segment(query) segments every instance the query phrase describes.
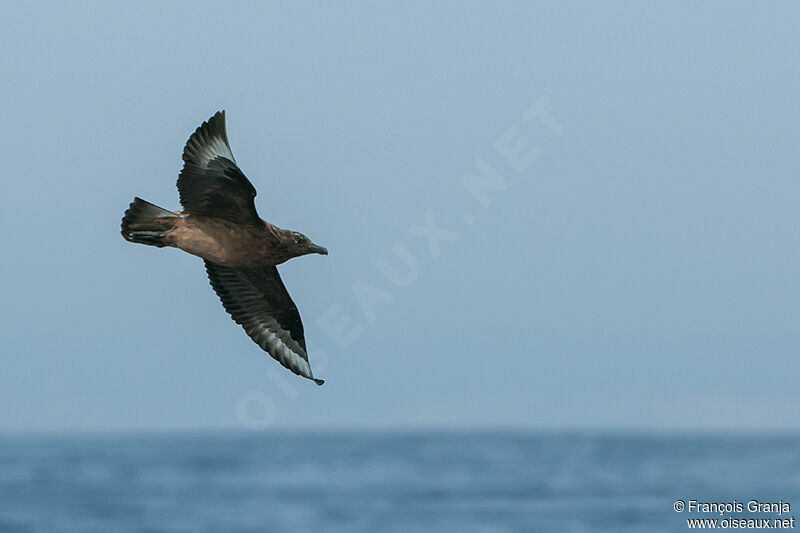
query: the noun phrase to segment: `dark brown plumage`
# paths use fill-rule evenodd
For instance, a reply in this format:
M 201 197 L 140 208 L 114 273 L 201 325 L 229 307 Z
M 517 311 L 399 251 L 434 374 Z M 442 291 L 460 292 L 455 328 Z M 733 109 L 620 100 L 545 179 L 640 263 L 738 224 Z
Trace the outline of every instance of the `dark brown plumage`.
M 171 212 L 138 198 L 131 203 L 122 220 L 121 233 L 127 241 L 160 247 L 169 246 L 178 248 L 204 259 L 209 280 L 226 310 L 257 344 L 288 369 L 321 385 L 325 381 L 314 378 L 307 356 L 302 322 L 298 310 L 280 278 L 276 266 L 294 257 L 314 253 L 327 255 L 326 249 L 313 243 L 305 236 L 297 232 L 281 229 L 263 220 L 258 216 L 254 203 L 256 190 L 236 164 L 227 139 L 224 110 L 202 124 L 187 141 L 183 154 L 184 165 L 177 182 L 183 211 Z

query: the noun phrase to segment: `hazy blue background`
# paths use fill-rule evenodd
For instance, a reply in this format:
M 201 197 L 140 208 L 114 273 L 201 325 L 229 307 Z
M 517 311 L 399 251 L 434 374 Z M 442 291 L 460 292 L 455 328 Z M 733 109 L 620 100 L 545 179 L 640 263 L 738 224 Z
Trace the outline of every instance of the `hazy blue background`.
M 280 427 L 432 427 L 800 429 L 800 330 L 798 133 L 800 81 L 796 5 L 737 3 L 453 3 L 379 6 L 362 3 L 4 3 L 0 9 L 0 164 L 0 352 L 0 430 L 240 427 L 242 418 Z M 303 316 L 313 367 L 328 382 L 322 389 L 279 368 L 229 319 L 209 286 L 200 260 L 177 251 L 130 245 L 119 236 L 119 219 L 134 194 L 174 210 L 181 149 L 198 124 L 223 107 L 227 110 L 229 137 L 238 162 L 259 191 L 256 204 L 263 218 L 307 234 L 331 253 L 294 260 L 280 270 Z M 509 182 L 485 208 L 459 183 L 482 157 Z M 492 146 L 512 126 L 542 151 L 530 168 L 517 174 Z M 391 246 L 402 244 L 418 260 L 419 277 L 405 288 L 392 285 L 375 263 L 382 258 L 401 268 Z M 356 341 L 341 350 L 318 322 L 335 305 L 362 330 Z M 442 242 L 438 260 L 409 228 L 421 225 L 432 208 L 439 226 L 459 232 L 456 242 Z M 564 132 L 558 137 L 522 113 L 542 96 Z M 353 293 L 357 282 L 386 292 L 369 322 Z

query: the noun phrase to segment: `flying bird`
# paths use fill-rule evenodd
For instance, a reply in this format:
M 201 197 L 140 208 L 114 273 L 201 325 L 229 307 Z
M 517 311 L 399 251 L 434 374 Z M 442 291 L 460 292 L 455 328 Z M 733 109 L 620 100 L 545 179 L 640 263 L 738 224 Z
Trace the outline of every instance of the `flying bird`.
M 327 255 L 326 249 L 313 243 L 302 233 L 282 229 L 260 218 L 253 203 L 257 191 L 237 165 L 227 138 L 224 111 L 220 111 L 199 127 L 189 138 L 183 151 L 184 164 L 177 181 L 182 211 L 169 211 L 136 197 L 125 212 L 121 226 L 121 234 L 127 241 L 158 247 L 174 247 L 202 258 L 212 287 L 235 322 L 241 325 L 252 340 L 286 368 L 321 385 L 325 382 L 314 377 L 309 363 L 301 317 L 280 277 L 276 266 L 292 258 L 313 253 Z

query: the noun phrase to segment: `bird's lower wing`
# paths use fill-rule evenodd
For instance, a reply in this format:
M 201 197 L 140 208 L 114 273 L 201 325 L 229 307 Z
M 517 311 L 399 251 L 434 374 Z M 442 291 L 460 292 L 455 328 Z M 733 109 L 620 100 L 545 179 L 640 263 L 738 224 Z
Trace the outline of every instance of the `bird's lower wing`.
M 285 367 L 297 374 L 312 380 L 320 385 L 325 381 L 314 378 L 307 356 L 302 323 L 299 313 L 280 277 L 277 268 L 273 266 L 254 269 L 235 269 L 204 261 L 210 282 L 226 310 L 238 324 L 242 326 L 251 339 Z

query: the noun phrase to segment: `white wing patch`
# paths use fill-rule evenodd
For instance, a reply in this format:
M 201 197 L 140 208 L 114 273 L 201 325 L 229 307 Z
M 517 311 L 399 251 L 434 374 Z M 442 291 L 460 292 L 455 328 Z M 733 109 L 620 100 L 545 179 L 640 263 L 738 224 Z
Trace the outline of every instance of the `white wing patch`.
M 220 156 L 224 157 L 235 163 L 236 163 L 233 155 L 230 149 L 224 140 L 219 137 L 213 137 L 197 149 L 196 156 L 199 164 L 205 167 L 208 163 L 210 161 Z
M 300 346 L 292 340 L 289 332 L 280 327 L 277 321 L 273 319 L 259 321 L 255 317 L 243 325 L 253 339 L 284 366 L 305 377 L 313 379 L 313 375 L 305 354 Z M 288 345 L 287 341 L 294 345 L 294 349 Z
M 189 161 L 202 168 L 207 166 L 208 162 L 218 157 L 227 158 L 235 164 L 235 160 L 227 141 L 224 111 L 220 111 L 205 122 L 191 135 L 184 149 L 184 160 Z

